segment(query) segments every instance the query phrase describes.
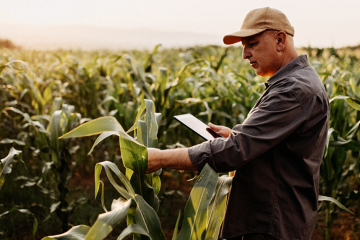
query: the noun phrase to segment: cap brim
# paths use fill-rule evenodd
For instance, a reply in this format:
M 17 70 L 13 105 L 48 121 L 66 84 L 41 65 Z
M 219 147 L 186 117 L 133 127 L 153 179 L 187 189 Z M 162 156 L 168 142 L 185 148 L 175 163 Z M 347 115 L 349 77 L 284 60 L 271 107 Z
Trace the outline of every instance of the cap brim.
M 267 29 L 243 29 L 245 30 L 241 30 L 228 35 L 224 36 L 223 41 L 226 45 L 230 45 L 235 43 L 240 42 L 242 37 L 247 37 L 255 35 L 262 32 L 266 30 Z

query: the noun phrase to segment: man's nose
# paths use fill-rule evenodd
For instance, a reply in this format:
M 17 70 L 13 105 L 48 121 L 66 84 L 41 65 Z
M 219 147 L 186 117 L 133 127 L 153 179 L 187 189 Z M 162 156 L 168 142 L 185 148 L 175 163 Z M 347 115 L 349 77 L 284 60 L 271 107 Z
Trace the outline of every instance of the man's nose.
M 243 59 L 248 59 L 246 58 L 250 57 L 251 54 L 250 53 L 246 47 L 244 45 L 243 50 L 243 51 L 242 55 Z

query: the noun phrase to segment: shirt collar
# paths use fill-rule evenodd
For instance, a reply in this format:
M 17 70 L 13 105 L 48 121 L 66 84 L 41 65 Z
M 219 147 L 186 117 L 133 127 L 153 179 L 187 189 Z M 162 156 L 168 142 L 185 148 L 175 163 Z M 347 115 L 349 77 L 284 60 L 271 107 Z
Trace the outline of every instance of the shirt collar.
M 283 67 L 276 72 L 273 76 L 268 79 L 267 83 L 265 83 L 266 87 L 266 88 L 273 83 L 286 77 L 296 70 L 304 67 L 308 65 L 309 65 L 307 55 L 303 54 L 305 55 L 301 55 L 295 58 Z

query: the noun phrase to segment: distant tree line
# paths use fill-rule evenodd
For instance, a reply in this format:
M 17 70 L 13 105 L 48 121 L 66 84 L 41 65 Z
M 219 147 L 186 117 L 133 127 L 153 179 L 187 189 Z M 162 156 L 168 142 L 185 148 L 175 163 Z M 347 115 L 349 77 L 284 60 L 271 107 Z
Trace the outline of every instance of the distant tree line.
M 15 45 L 11 40 L 7 39 L 0 39 L 0 48 L 5 48 L 12 49 L 19 48 L 19 46 Z

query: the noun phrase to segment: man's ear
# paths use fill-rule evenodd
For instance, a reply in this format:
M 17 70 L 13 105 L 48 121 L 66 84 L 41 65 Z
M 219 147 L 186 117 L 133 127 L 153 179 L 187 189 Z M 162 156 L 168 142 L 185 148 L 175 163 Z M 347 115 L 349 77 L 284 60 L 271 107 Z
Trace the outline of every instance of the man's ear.
M 277 46 L 276 45 L 277 51 L 280 51 L 278 52 L 283 51 L 284 51 L 286 44 L 287 36 L 285 32 L 281 31 L 280 31 L 275 34 L 275 35 Z

